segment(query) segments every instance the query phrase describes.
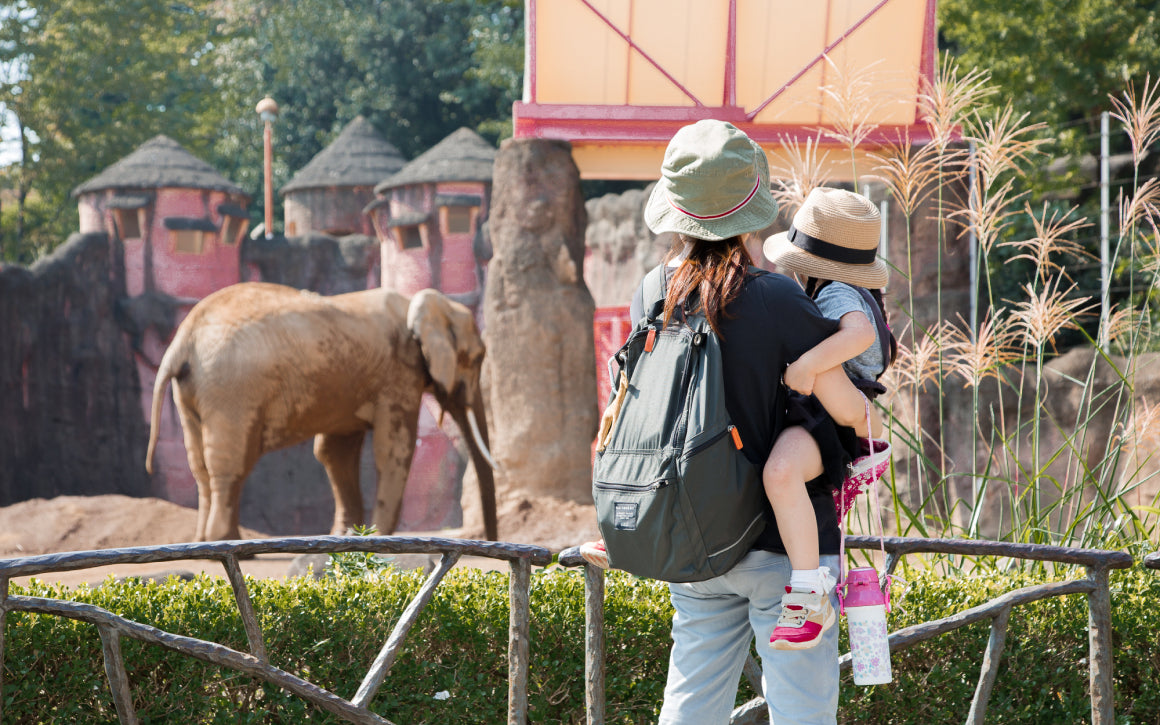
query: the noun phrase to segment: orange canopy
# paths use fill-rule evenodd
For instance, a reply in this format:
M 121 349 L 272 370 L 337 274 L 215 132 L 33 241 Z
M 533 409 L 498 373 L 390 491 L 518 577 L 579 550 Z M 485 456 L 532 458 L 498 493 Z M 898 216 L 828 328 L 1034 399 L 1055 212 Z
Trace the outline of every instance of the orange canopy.
M 842 150 L 828 170 L 832 179 L 851 177 L 849 144 L 840 139 L 858 128 L 867 133 L 858 153 L 881 143 L 925 140 L 930 136 L 918 118 L 918 98 L 935 70 L 935 0 L 560 0 L 528 0 L 524 100 L 514 104 L 515 136 L 568 139 L 583 178 L 650 179 L 657 175 L 667 141 L 679 127 L 707 117 L 731 121 L 764 146 L 772 161 L 786 154 L 786 146 L 817 138 L 824 149 Z

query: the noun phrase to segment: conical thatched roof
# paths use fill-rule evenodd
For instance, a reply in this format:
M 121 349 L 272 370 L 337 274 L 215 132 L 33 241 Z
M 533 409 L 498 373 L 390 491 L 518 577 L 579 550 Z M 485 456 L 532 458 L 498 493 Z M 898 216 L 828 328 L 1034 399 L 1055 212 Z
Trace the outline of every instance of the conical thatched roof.
M 130 154 L 110 166 L 101 173 L 78 186 L 71 192 L 74 197 L 85 193 L 109 189 L 133 189 L 188 188 L 218 190 L 250 197 L 242 188 L 222 176 L 210 165 L 192 155 L 175 141 L 164 135 L 158 135 L 143 144 Z
M 374 190 L 376 194 L 400 186 L 448 181 L 470 181 L 491 182 L 496 149 L 472 130 L 465 127 L 454 132 L 402 168 L 399 172 L 378 184 Z
M 406 162 L 398 150 L 381 136 L 363 116 L 358 116 L 348 124 L 334 141 L 320 152 L 285 185 L 280 190 L 280 194 L 306 189 L 340 187 L 373 186 L 399 171 Z

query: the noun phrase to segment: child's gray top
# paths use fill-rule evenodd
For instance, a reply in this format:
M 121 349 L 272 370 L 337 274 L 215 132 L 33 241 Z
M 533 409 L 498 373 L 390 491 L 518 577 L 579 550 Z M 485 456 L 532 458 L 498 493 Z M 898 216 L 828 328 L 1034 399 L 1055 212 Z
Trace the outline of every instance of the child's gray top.
M 859 291 L 846 283 L 834 281 L 822 288 L 815 300 L 822 314 L 828 318 L 837 320 L 850 311 L 860 311 L 866 315 L 875 335 L 875 341 L 864 351 L 842 365 L 849 376 L 874 381 L 885 371 L 885 364 L 877 326 L 874 321 L 873 311 Z

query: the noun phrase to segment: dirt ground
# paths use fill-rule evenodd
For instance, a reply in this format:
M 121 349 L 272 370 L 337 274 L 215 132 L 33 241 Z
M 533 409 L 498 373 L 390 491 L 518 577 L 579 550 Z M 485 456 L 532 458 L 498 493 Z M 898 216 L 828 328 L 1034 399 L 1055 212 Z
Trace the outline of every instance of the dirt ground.
M 159 499 L 109 495 L 101 496 L 64 496 L 51 499 L 35 499 L 0 508 L 0 558 L 64 552 L 179 543 L 191 540 L 196 526 L 196 510 Z M 543 546 L 555 552 L 598 536 L 593 506 L 551 498 L 531 498 L 508 495 L 498 502 L 499 537 L 502 541 Z M 96 585 L 112 576 L 164 577 L 170 573 L 189 574 L 201 571 L 224 577 L 223 565 L 215 561 L 186 560 L 168 563 L 122 565 L 40 575 L 36 579 L 75 586 L 85 583 Z M 269 554 L 240 562 L 244 572 L 253 576 L 281 578 L 304 567 L 295 555 Z M 458 529 L 423 532 L 397 532 L 405 536 L 427 535 L 448 538 L 483 539 L 483 532 Z M 459 565 L 490 569 L 507 567 L 506 563 L 497 560 L 466 558 Z M 265 538 L 265 533 L 243 528 L 242 538 Z M 12 579 L 14 584 L 26 584 L 28 577 Z

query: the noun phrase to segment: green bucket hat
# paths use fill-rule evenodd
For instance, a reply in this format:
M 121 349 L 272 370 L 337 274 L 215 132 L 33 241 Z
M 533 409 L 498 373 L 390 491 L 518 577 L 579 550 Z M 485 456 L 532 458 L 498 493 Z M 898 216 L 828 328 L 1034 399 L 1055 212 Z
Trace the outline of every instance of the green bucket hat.
M 667 147 L 659 179 L 646 204 L 644 214 L 645 222 L 654 233 L 672 232 L 706 240 L 718 241 L 768 228 L 776 218 L 778 207 L 770 192 L 768 162 L 764 151 L 742 131 L 729 123 L 716 120 L 702 120 L 678 130 Z

